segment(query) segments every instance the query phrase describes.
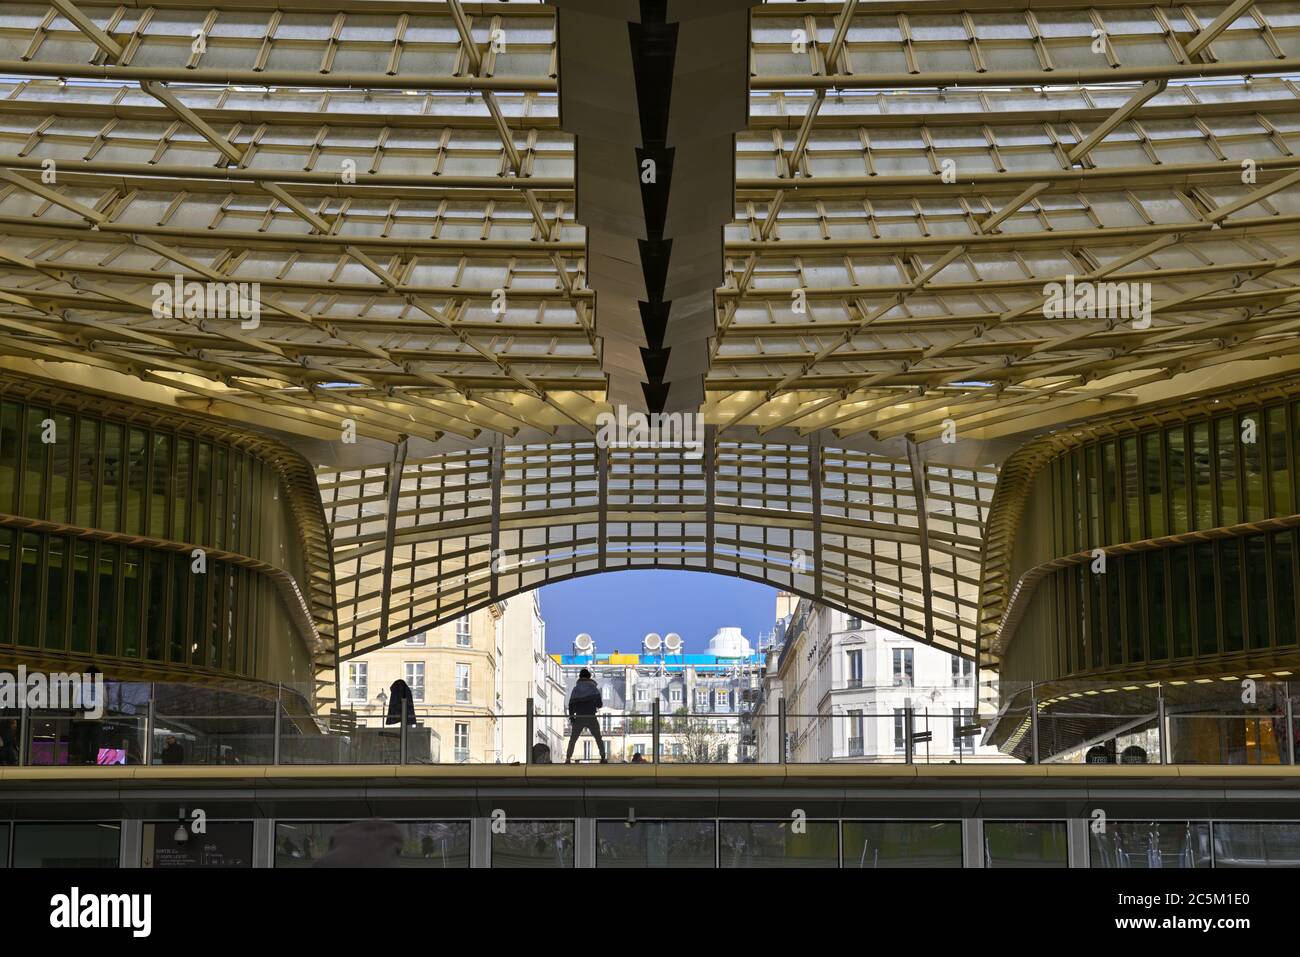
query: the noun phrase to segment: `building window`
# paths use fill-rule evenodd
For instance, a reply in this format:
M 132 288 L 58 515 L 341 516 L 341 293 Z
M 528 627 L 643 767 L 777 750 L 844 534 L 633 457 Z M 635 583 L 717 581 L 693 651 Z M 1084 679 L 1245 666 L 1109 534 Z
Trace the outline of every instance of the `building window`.
M 673 705 L 680 704 L 683 696 L 682 689 L 678 687 L 674 687 L 670 689 L 670 700 Z
M 646 746 L 642 743 L 634 744 L 632 749 L 634 754 L 639 755 L 644 755 L 646 752 Z
M 973 683 L 974 669 L 974 662 L 955 655 L 952 658 L 952 686 L 957 687 L 971 687 Z
M 905 709 L 899 708 L 893 709 L 894 721 L 894 749 L 898 752 L 903 752 L 906 748 L 906 730 Z
M 416 703 L 423 703 L 425 699 L 425 662 L 417 662 L 409 661 L 404 663 L 404 678 L 412 693 L 412 700 Z
M 466 615 L 456 620 L 455 627 L 456 645 L 460 647 L 471 647 L 470 618 Z
M 862 686 L 863 670 L 863 659 L 862 650 L 847 650 L 847 687 L 852 688 L 858 688 Z
M 729 744 L 723 743 L 717 747 L 717 759 L 718 763 L 729 763 Z
M 847 748 L 849 756 L 862 756 L 864 752 L 864 737 L 863 714 L 862 709 L 853 709 L 847 711 Z
M 469 703 L 471 699 L 470 694 L 470 665 L 463 663 L 456 663 L 456 681 L 455 694 L 457 703 Z
M 913 661 L 914 651 L 910 648 L 894 648 L 893 653 L 893 686 L 912 687 L 914 683 L 914 665 Z
M 610 713 L 605 713 L 600 716 L 601 725 L 603 733 L 610 733 L 612 728 L 612 717 Z
M 963 726 L 974 725 L 974 708 L 953 707 L 953 752 L 973 753 L 974 749 L 974 736 L 959 736 L 959 729 Z
M 862 621 L 860 617 L 854 616 L 847 616 L 847 630 L 852 631 L 856 631 L 862 629 Z
M 716 710 L 720 712 L 726 712 L 730 710 L 730 701 L 729 692 L 724 690 L 719 690 L 715 692 L 715 702 Z
M 461 763 L 468 761 L 470 756 L 469 747 L 469 722 L 457 722 L 454 726 L 454 756 L 456 762 Z
M 695 694 L 695 709 L 697 713 L 707 713 L 709 710 L 709 695 L 707 690 L 697 690 Z
M 407 636 L 404 643 L 408 646 L 423 647 L 427 644 L 427 631 L 419 631 Z
M 638 687 L 636 690 L 636 701 L 639 703 L 645 703 L 648 699 L 648 689 L 644 687 Z
M 365 703 L 368 698 L 368 662 L 347 662 L 347 701 L 353 703 Z

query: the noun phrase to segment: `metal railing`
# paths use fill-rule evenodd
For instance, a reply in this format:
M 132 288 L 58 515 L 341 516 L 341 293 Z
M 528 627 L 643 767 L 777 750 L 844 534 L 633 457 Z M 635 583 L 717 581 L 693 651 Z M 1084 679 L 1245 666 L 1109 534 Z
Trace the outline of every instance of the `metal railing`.
M 971 717 L 976 705 L 933 704 L 913 692 L 906 707 L 795 713 L 781 697 L 764 700 L 756 711 L 663 711 L 655 701 L 647 711 L 576 716 L 536 711 L 528 698 L 521 713 L 499 713 L 484 707 L 406 704 L 404 718 L 399 708 L 339 708 L 312 713 L 304 695 L 286 685 L 216 689 L 182 685 L 110 682 L 102 714 L 43 708 L 0 710 L 0 764 L 49 766 L 134 764 L 245 765 L 300 765 L 595 762 L 634 763 L 989 763 L 1295 764 L 1300 731 L 1288 683 L 1258 681 L 1247 704 L 1218 693 L 1219 687 L 1146 686 L 1129 697 L 1099 689 L 1043 695 L 1040 687 L 1005 695 L 996 716 L 983 706 L 979 721 Z

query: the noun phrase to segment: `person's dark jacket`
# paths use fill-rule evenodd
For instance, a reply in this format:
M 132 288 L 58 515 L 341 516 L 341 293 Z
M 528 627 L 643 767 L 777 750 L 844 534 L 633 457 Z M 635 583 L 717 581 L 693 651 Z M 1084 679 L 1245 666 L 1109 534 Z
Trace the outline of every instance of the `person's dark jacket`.
M 569 699 L 568 708 L 570 716 L 580 715 L 585 716 L 595 715 L 603 704 L 603 700 L 596 682 L 591 679 L 579 679 L 575 685 Z
M 161 752 L 161 763 L 165 765 L 178 765 L 184 763 L 184 750 L 182 745 L 178 742 L 174 741 L 165 745 Z
M 416 726 L 415 709 L 412 692 L 407 683 L 402 679 L 397 679 L 390 687 L 390 694 L 385 725 L 402 724 L 402 702 L 406 701 L 406 719 L 409 726 Z

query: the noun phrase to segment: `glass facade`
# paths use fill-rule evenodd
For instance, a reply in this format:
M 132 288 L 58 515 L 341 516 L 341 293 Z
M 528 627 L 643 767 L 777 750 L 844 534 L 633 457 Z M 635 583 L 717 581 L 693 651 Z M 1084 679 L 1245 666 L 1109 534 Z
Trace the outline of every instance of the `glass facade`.
M 121 825 L 117 822 L 87 823 L 58 822 L 54 823 L 18 822 L 13 825 L 12 866 L 16 868 L 116 868 L 119 863 L 121 840 Z
M 1243 534 L 1107 557 L 1103 574 L 1093 569 L 1093 561 L 1052 571 L 1039 587 L 1051 596 L 1056 618 L 1057 656 L 1062 677 L 1271 652 L 1296 649 L 1298 532 L 1239 529 Z M 1054 517 L 1052 553 L 1059 558 L 1126 543 L 1213 530 L 1295 515 L 1300 487 L 1300 402 L 1279 402 L 1086 443 L 1055 458 L 1048 473 Z
M 719 826 L 719 866 L 726 868 L 804 867 L 833 868 L 839 866 L 839 826 L 835 821 L 804 821 L 800 831 L 795 831 L 793 821 L 720 821 Z
M 243 677 L 262 677 L 262 663 L 273 656 L 258 643 L 293 640 L 293 623 L 270 574 L 243 561 L 244 557 L 288 572 L 306 594 L 307 577 L 292 513 L 275 466 L 253 452 L 200 433 L 123 422 L 8 399 L 0 404 L 0 649 L 28 650 L 191 671 L 202 670 Z M 51 524 L 32 530 L 24 518 Z
M 638 821 L 634 823 L 619 821 L 597 821 L 597 867 L 653 867 L 712 868 L 716 866 L 717 846 L 716 821 L 710 820 Z
M 1090 829 L 1090 865 L 1095 868 L 1146 869 L 1203 868 L 1211 866 L 1210 824 L 1201 822 L 1136 821 L 1107 821 L 1103 831 Z
M 794 833 L 788 820 L 675 819 L 643 821 L 599 820 L 595 823 L 596 867 L 680 867 L 963 868 L 963 824 L 982 829 L 985 867 L 1133 869 L 1174 869 L 1300 867 L 1300 823 L 1289 821 L 1109 820 L 1099 833 L 1089 826 L 1087 843 L 1069 863 L 1065 820 L 809 820 L 803 833 Z M 399 867 L 465 868 L 471 865 L 470 820 L 275 820 L 274 867 L 383 867 L 365 852 L 379 848 Z M 120 861 L 123 821 L 0 822 L 0 867 L 118 867 Z M 207 834 L 176 842 L 177 821 L 144 821 L 138 855 L 141 866 L 159 868 L 254 867 L 254 821 L 209 821 Z M 474 861 L 493 868 L 572 868 L 578 863 L 580 820 L 509 820 L 503 833 L 492 833 L 487 855 Z M 479 824 L 490 832 L 491 820 Z
M 849 868 L 935 868 L 963 866 L 962 845 L 962 825 L 960 821 L 844 821 L 843 826 L 843 866 Z
M 1041 868 L 1063 868 L 1068 866 L 1067 827 L 1064 821 L 984 821 L 984 851 L 986 867 Z
M 555 821 L 522 821 L 509 819 L 503 833 L 492 832 L 491 855 L 491 866 L 495 868 L 560 868 L 573 867 L 575 863 L 575 825 L 573 820 Z
M 342 858 L 337 866 L 378 866 L 363 847 L 352 847 L 346 828 L 357 822 L 339 821 L 282 821 L 275 824 L 275 867 L 313 867 L 332 850 L 340 850 Z M 470 841 L 470 823 L 466 821 L 397 821 L 392 823 L 401 835 L 394 847 L 398 867 L 469 867 Z M 369 835 L 361 835 L 363 841 L 369 840 Z M 380 824 L 387 822 L 366 822 Z

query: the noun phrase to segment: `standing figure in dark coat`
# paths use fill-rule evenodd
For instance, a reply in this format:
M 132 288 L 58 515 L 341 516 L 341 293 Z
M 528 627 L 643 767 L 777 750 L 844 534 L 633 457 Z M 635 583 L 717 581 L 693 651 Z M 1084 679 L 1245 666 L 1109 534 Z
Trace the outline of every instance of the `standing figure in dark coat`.
M 416 726 L 415 711 L 412 691 L 407 683 L 402 679 L 397 679 L 390 687 L 390 694 L 385 725 L 402 724 L 402 717 L 404 712 L 406 717 L 406 723 L 410 726 Z M 405 702 L 405 713 L 402 709 Z
M 568 710 L 571 727 L 571 732 L 566 755 L 566 764 L 571 762 L 574 749 L 583 730 L 589 731 L 595 739 L 600 757 L 600 763 L 607 763 L 597 715 L 599 708 L 603 706 L 603 699 L 598 686 L 587 669 L 582 669 L 568 702 Z

